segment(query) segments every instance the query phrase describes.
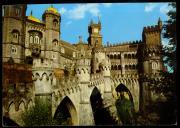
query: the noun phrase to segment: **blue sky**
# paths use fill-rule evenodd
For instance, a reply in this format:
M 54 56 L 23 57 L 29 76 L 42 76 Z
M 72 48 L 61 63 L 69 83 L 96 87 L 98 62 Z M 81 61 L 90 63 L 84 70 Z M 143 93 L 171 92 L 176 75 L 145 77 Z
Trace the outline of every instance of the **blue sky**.
M 92 4 L 52 4 L 61 14 L 61 39 L 67 41 L 71 43 L 77 43 L 79 40 L 78 36 L 82 36 L 83 41 L 87 42 L 88 34 L 88 25 L 91 19 L 95 22 L 98 22 L 98 17 L 99 15 L 102 25 L 102 31 L 101 33 L 103 37 L 103 43 L 106 44 L 108 40 L 111 44 L 118 43 L 129 41 L 142 40 L 142 31 L 144 26 L 156 25 L 159 17 L 165 22 L 168 18 L 166 14 L 170 8 L 167 3 L 108 3 L 104 4 L 102 3 L 98 4 L 97 2 Z M 36 4 L 32 5 L 28 5 L 27 11 L 26 15 L 30 15 L 31 10 L 33 11 L 33 15 L 37 18 L 42 19 L 42 15 L 47 8 L 51 6 L 51 4 Z M 165 41 L 163 38 L 163 44 Z

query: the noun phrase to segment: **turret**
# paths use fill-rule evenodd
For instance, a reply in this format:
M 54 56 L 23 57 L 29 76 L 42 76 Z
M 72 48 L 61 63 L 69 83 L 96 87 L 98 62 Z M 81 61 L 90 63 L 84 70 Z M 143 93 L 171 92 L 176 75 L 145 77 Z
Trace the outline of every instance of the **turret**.
M 90 80 L 90 71 L 91 73 L 90 66 L 91 60 L 87 58 L 79 58 L 78 60 L 77 58 L 76 65 L 76 75 L 78 76 L 79 82 L 89 82 Z
M 44 13 L 42 19 L 43 17 L 43 22 L 45 23 L 46 27 L 46 33 L 45 31 L 46 35 L 45 44 L 46 48 L 45 46 L 46 51 L 45 54 L 45 58 L 48 58 L 53 59 L 53 67 L 57 68 L 58 67 L 60 62 L 59 63 L 59 59 L 60 53 L 59 52 L 60 46 L 59 48 L 60 33 L 61 35 L 60 28 L 61 17 L 60 14 L 59 15 L 58 10 L 51 6 L 51 7 L 48 8 Z
M 155 73 L 162 69 L 162 51 L 161 36 L 162 26 L 162 22 L 159 17 L 158 24 L 159 25 L 144 27 L 142 37 L 143 35 L 143 40 L 144 44 L 143 49 L 143 69 L 144 67 L 143 72 L 146 74 Z
M 3 13 L 4 11 L 3 18 L 3 55 L 3 62 L 7 62 L 10 58 L 14 60 L 15 63 L 23 63 L 24 61 L 24 53 L 25 37 L 25 25 L 26 13 L 27 5 L 4 5 L 3 8 Z
M 102 41 L 101 28 L 101 24 L 100 19 L 97 24 L 92 21 L 94 20 L 91 20 L 90 25 L 89 23 L 88 30 L 89 34 L 88 41 L 89 46 L 94 47 L 102 47 Z

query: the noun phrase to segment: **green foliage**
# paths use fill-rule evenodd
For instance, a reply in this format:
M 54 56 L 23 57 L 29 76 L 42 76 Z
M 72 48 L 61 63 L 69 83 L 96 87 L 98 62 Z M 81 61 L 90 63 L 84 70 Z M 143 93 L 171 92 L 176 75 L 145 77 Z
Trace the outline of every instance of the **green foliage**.
M 166 21 L 163 27 L 165 31 L 163 34 L 163 37 L 167 39 L 168 39 L 169 43 L 167 44 L 170 45 L 163 48 L 163 52 L 164 64 L 168 66 L 170 69 L 170 71 L 165 71 L 167 70 L 160 71 L 162 78 L 163 79 L 159 82 L 155 82 L 155 83 L 151 85 L 151 88 L 158 93 L 162 93 L 168 97 L 166 98 L 173 98 L 169 96 L 173 96 L 174 98 L 176 91 L 176 68 L 177 70 L 176 48 L 177 43 L 176 36 L 176 3 L 171 3 L 168 5 L 172 7 L 172 8 L 167 14 L 169 17 L 168 21 Z M 150 81 L 150 83 L 154 83 L 152 82 Z
M 122 119 L 120 120 L 124 123 L 122 124 L 132 124 L 134 120 L 133 117 L 134 117 L 133 113 L 134 115 L 133 110 L 133 105 L 131 101 L 125 98 L 121 99 L 119 97 L 116 101 L 115 105 L 116 105 L 118 115 L 119 119 Z
M 168 44 L 169 46 L 164 47 L 163 50 L 163 54 L 164 62 L 170 69 L 170 71 L 166 71 L 164 70 L 160 72 L 162 77 L 161 81 L 159 82 L 154 81 L 154 83 L 151 81 L 149 82 L 154 84 L 151 85 L 151 89 L 160 94 L 161 92 L 167 98 L 166 102 L 159 101 L 159 103 L 154 103 L 157 104 L 158 104 L 160 109 L 158 110 L 158 107 L 156 108 L 158 111 L 156 112 L 159 113 L 160 119 L 159 123 L 170 124 L 175 123 L 176 117 L 177 116 L 176 113 L 177 106 L 175 105 L 177 104 L 176 97 L 176 73 L 177 68 L 176 49 L 177 42 L 176 25 L 176 3 L 171 3 L 168 5 L 172 7 L 172 9 L 166 14 L 170 17 L 169 18 L 165 23 L 163 27 L 165 31 L 163 34 L 163 37 L 167 39 L 169 41 Z
M 51 113 L 50 108 L 46 102 L 38 100 L 37 102 L 36 100 L 36 105 L 31 107 L 22 114 L 22 118 L 24 122 L 25 126 L 36 126 L 45 125 L 49 125 L 53 124 L 51 116 Z
M 163 27 L 163 29 L 166 31 L 163 33 L 163 37 L 169 40 L 169 43 L 167 43 L 171 46 L 165 47 L 164 47 L 163 51 L 164 51 L 163 55 L 164 55 L 165 62 L 174 72 L 175 74 L 176 70 L 176 66 L 177 68 L 176 61 L 177 63 L 176 56 L 176 49 L 177 41 L 176 24 L 176 3 L 172 3 L 168 5 L 172 7 L 172 8 L 167 14 L 169 17 L 168 21 L 166 21 Z

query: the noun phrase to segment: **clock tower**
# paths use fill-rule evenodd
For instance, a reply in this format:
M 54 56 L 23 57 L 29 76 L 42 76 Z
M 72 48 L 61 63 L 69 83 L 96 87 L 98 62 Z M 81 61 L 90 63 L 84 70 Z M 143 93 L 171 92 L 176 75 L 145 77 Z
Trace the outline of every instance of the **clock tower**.
M 98 23 L 93 23 L 92 19 L 88 27 L 88 29 L 89 34 L 88 41 L 89 46 L 96 47 L 102 47 L 102 42 L 101 27 L 101 23 L 99 19 Z

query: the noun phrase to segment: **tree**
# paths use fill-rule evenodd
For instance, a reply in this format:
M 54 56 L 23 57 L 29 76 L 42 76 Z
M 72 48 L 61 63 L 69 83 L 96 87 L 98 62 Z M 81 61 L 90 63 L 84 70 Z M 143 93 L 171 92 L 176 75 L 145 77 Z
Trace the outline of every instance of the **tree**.
M 22 114 L 22 118 L 24 122 L 24 125 L 27 126 L 33 126 L 48 125 L 52 124 L 51 114 L 49 110 L 48 105 L 47 103 L 40 100 L 38 100 L 37 102 L 36 100 L 35 106 L 33 106 L 31 107 Z
M 170 69 L 168 70 L 164 70 L 160 72 L 162 76 L 162 77 L 161 81 L 156 83 L 152 85 L 152 90 L 153 90 L 157 93 L 163 93 L 167 100 L 165 101 L 167 102 L 160 102 L 162 103 L 158 106 L 161 112 L 160 113 L 160 117 L 162 122 L 168 124 L 176 123 L 176 110 L 177 106 L 176 95 L 176 77 L 177 67 L 176 50 L 177 44 L 176 25 L 176 3 L 170 3 L 169 6 L 171 7 L 171 11 L 170 9 L 167 14 L 169 17 L 169 18 L 165 23 L 163 27 L 164 31 L 162 36 L 168 40 L 168 45 L 163 48 L 163 56 L 164 64 Z

